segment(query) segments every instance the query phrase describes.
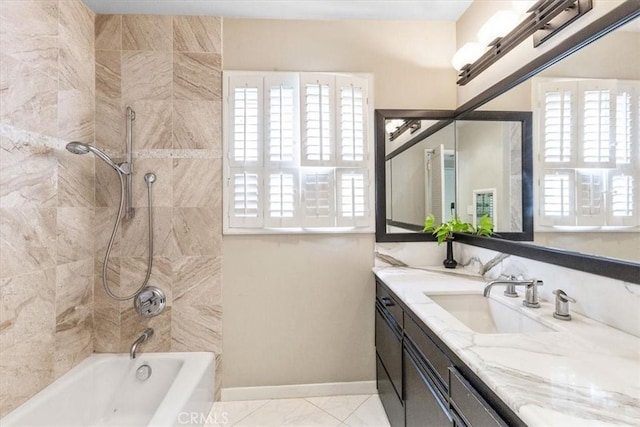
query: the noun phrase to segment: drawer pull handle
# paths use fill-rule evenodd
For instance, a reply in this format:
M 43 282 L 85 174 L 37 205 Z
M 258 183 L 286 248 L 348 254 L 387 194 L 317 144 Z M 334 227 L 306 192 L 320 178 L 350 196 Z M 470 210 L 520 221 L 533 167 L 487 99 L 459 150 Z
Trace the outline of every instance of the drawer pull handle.
M 382 297 L 381 300 L 383 304 L 384 307 L 388 307 L 396 305 L 395 304 L 391 298 L 387 297 Z

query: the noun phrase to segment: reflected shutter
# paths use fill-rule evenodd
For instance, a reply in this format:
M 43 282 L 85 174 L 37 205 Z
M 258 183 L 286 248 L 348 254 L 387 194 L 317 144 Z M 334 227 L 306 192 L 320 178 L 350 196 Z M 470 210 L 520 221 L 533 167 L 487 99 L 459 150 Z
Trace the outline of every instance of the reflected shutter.
M 545 171 L 541 180 L 541 223 L 544 225 L 575 225 L 574 190 L 574 172 L 569 170 L 565 171 L 555 170 L 557 171 Z

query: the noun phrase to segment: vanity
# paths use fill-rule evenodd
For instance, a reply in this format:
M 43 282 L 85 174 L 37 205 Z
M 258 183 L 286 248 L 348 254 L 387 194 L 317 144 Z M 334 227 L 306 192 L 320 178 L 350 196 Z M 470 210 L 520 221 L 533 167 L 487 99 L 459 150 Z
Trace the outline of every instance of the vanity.
M 570 322 L 554 319 L 554 303 L 541 300 L 541 308 L 533 309 L 522 306 L 524 291 L 518 288 L 519 298 L 503 297 L 504 287 L 495 287 L 488 298 L 482 296 L 487 280 L 469 273 L 440 271 L 436 268 L 410 268 L 388 267 L 376 269 L 376 359 L 378 392 L 392 426 L 534 426 L 635 425 L 640 423 L 640 397 L 637 392 L 640 376 L 640 339 L 575 313 Z

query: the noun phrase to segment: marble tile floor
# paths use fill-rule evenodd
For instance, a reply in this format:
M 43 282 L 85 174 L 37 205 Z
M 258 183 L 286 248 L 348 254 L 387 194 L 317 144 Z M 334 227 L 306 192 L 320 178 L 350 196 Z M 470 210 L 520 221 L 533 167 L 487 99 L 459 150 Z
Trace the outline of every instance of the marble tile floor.
M 213 407 L 208 417 L 206 425 L 211 426 L 229 427 L 233 426 L 244 427 L 277 427 L 284 426 L 307 427 L 317 426 L 326 427 L 390 427 L 389 423 L 378 395 L 355 395 L 265 400 L 216 402 Z

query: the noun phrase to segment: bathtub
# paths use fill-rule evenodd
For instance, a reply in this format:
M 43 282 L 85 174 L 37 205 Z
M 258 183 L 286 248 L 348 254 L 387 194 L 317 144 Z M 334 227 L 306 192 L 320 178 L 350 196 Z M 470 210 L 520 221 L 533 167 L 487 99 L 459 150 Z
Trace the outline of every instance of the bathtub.
M 87 358 L 66 374 L 0 420 L 1 427 L 67 427 L 96 426 L 139 427 L 200 426 L 204 425 L 213 403 L 214 393 L 214 358 L 212 353 L 142 353 L 134 360 L 123 354 L 95 354 Z M 145 364 L 151 367 L 151 375 L 144 381 L 137 378 L 136 371 Z

